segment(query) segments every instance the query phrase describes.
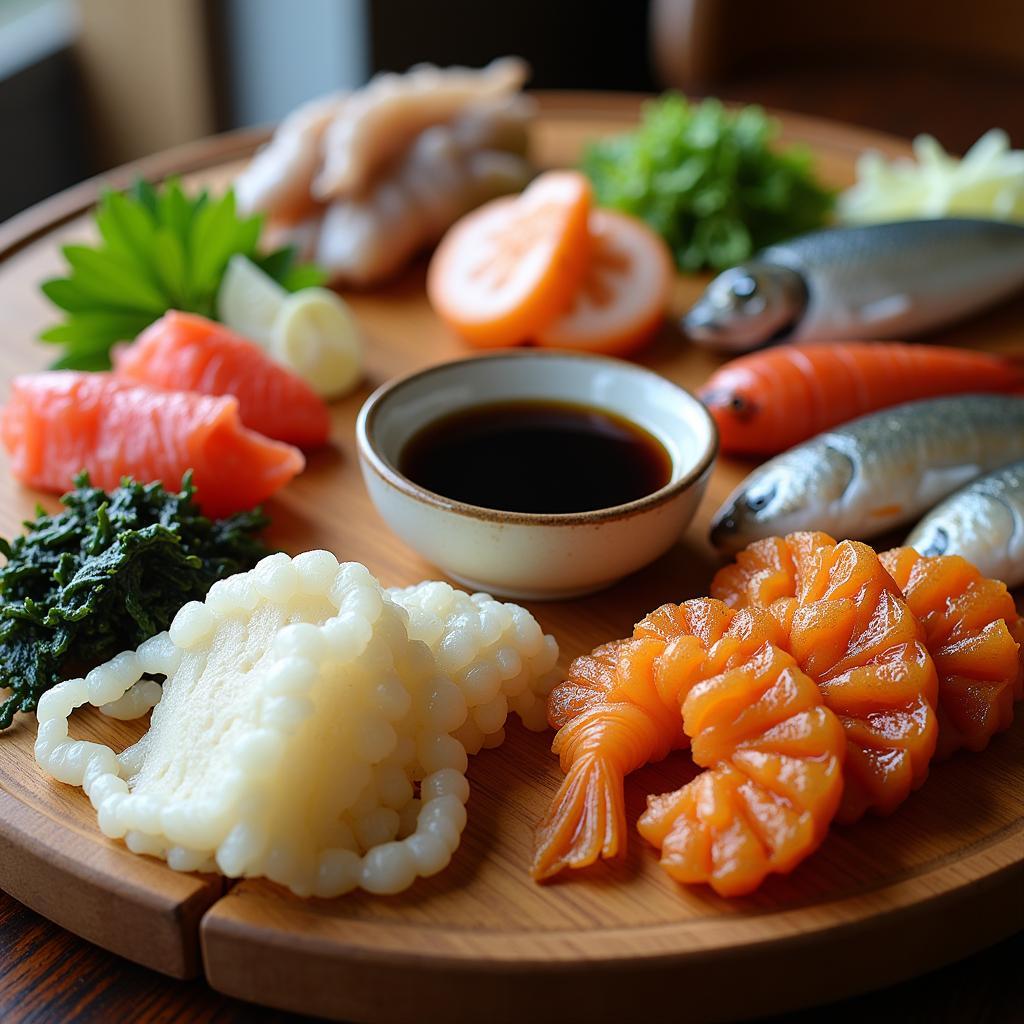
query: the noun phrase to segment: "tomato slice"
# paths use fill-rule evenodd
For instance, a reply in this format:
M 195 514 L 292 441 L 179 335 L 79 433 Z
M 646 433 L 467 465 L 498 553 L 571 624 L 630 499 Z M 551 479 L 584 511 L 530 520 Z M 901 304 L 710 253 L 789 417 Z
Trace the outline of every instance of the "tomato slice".
M 587 270 L 591 248 L 588 220 L 592 188 L 584 176 L 573 171 L 552 171 L 539 176 L 520 196 L 495 199 L 460 219 L 440 242 L 428 269 L 427 292 L 435 311 L 456 331 L 478 346 L 514 345 L 530 338 L 567 309 Z
M 535 340 L 543 346 L 574 348 L 609 354 L 626 354 L 641 346 L 662 323 L 669 300 L 674 272 L 671 254 L 663 239 L 639 219 L 610 210 L 600 209 L 591 212 L 589 223 L 593 246 L 589 270 L 566 312 L 537 333 Z

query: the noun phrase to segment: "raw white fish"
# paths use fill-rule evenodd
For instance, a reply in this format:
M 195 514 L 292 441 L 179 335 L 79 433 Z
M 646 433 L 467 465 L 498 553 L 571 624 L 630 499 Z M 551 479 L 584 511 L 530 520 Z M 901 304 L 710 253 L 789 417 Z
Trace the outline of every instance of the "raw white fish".
M 243 213 L 263 212 L 280 219 L 291 221 L 302 217 L 316 206 L 311 194 L 313 180 L 321 164 L 321 145 L 327 126 L 338 114 L 347 100 L 347 94 L 338 93 L 309 102 L 292 112 L 280 125 L 269 143 L 259 150 L 235 183 L 236 202 Z
M 534 102 L 518 91 L 529 70 L 523 61 L 507 57 L 483 69 L 416 67 L 405 75 L 379 75 L 365 89 L 312 102 L 291 114 L 236 181 L 236 195 L 242 211 L 267 213 L 275 244 L 294 244 L 301 259 L 320 262 L 336 283 L 370 285 L 393 274 L 421 249 L 437 241 L 452 223 L 473 207 L 496 196 L 522 189 L 533 174 L 525 155 Z
M 465 115 L 449 125 L 436 125 L 421 132 L 399 164 L 360 198 L 338 200 L 327 208 L 309 256 L 327 271 L 332 281 L 368 285 L 392 275 L 420 250 L 438 240 L 452 223 L 472 208 L 496 196 L 522 189 L 532 176 L 532 165 L 518 152 L 488 147 L 495 141 L 522 147 L 530 104 L 523 97 Z M 299 236 L 308 242 L 311 224 L 300 227 Z
M 322 202 L 359 194 L 371 186 L 378 172 L 401 154 L 424 129 L 454 119 L 471 106 L 518 93 L 529 75 L 529 66 L 520 58 L 506 57 L 498 59 L 481 69 L 453 67 L 443 69 L 430 65 L 420 65 L 403 74 L 379 74 L 362 89 L 354 93 L 327 128 L 324 139 L 324 163 L 313 183 L 313 195 Z

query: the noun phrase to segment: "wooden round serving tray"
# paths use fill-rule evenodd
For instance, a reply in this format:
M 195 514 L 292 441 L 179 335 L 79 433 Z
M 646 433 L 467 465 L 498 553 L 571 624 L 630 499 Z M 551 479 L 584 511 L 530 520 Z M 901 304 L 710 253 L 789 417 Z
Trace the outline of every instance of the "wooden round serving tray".
M 348 896 L 334 901 L 300 900 L 268 882 L 181 875 L 102 837 L 82 791 L 44 780 L 32 760 L 35 720 L 24 715 L 0 740 L 0 887 L 73 932 L 155 969 L 184 978 L 204 970 L 209 984 L 223 992 L 272 1006 L 356 1021 L 606 1021 L 667 1010 L 688 1020 L 733 1019 L 834 999 L 922 972 L 1006 936 L 1024 923 L 1024 714 L 981 755 L 961 755 L 934 768 L 927 784 L 892 817 L 833 829 L 821 850 L 787 878 L 772 878 L 749 898 L 725 901 L 706 889 L 676 886 L 658 867 L 656 852 L 634 836 L 626 859 L 540 887 L 527 876 L 533 828 L 562 777 L 546 736 L 511 726 L 505 745 L 472 758 L 468 828 L 452 866 L 397 897 Z M 368 375 L 362 390 L 334 407 L 333 447 L 313 455 L 308 470 L 271 504 L 272 541 L 292 553 L 320 546 L 365 563 L 388 586 L 438 575 L 386 529 L 369 502 L 357 469 L 352 431 L 357 409 L 371 389 L 392 375 L 466 354 L 434 318 L 425 300 L 422 263 L 389 286 L 349 297 L 367 337 Z M 704 593 L 717 560 L 705 541 L 709 515 L 750 464 L 721 461 L 697 519 L 679 545 L 656 565 L 597 597 L 531 607 L 569 659 L 600 642 L 628 633 L 636 620 L 658 604 Z M 58 245 L 90 235 L 86 212 L 97 187 L 86 183 L 0 227 L 0 327 L 4 375 L 43 367 L 49 352 L 32 339 L 53 317 L 37 285 L 63 268 Z M 548 94 L 535 130 L 535 156 L 542 165 L 571 164 L 586 139 L 631 127 L 639 101 L 623 97 Z M 801 117 L 783 115 L 785 139 L 812 147 L 820 174 L 837 187 L 851 182 L 855 157 L 868 146 L 896 156 L 909 148 L 897 140 Z M 245 134 L 206 141 L 141 165 L 151 178 L 177 171 L 216 186 L 228 182 L 259 137 Z M 642 360 L 684 386 L 699 386 L 719 360 L 687 346 L 671 324 Z M 1024 304 L 1017 302 L 948 334 L 944 341 L 1008 350 L 1021 345 Z M 682 753 L 638 772 L 627 781 L 627 812 L 635 821 L 648 794 L 678 787 L 695 771 Z M 0 533 L 12 535 L 40 499 L 1 473 Z M 76 712 L 71 729 L 124 746 L 145 726 Z M 679 278 L 674 307 L 681 313 L 703 287 L 704 278 Z M 107 178 L 121 185 L 140 170 L 134 167 Z

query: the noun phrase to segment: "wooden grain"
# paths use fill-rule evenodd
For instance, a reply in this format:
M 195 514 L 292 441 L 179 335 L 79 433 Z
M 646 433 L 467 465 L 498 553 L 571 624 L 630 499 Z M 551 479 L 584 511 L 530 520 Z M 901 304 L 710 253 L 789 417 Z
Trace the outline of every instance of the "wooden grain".
M 167 978 L 85 942 L 45 920 L 0 891 L 0 1019 L 6 1024 L 109 1024 L 128 1020 L 136 1024 L 298 1024 L 314 1018 L 269 1010 L 215 993 L 201 979 L 188 982 Z M 1020 993 L 1016 980 L 1024 954 L 1024 932 L 953 965 L 904 983 L 838 1003 L 772 1018 L 764 1024 L 815 1024 L 826 1019 L 832 1024 L 861 1024 L 866 1021 L 900 1024 L 1020 1024 Z
M 616 1020 L 630 1013 L 640 992 L 648 1005 L 668 1007 L 686 992 L 687 1020 L 732 1019 L 823 1001 L 892 982 L 964 954 L 1018 928 L 1024 912 L 1020 882 L 1021 832 L 1006 832 L 1006 821 L 1024 813 L 1018 792 L 1010 809 L 1002 797 L 1019 776 L 1008 768 L 983 788 L 955 763 L 938 768 L 928 790 L 916 796 L 897 818 L 834 831 L 820 852 L 787 879 L 771 879 L 753 897 L 728 903 L 704 891 L 677 888 L 657 867 L 653 851 L 634 840 L 625 863 L 539 889 L 526 879 L 531 831 L 558 779 L 545 762 L 544 740 L 514 729 L 505 747 L 480 755 L 471 768 L 470 825 L 459 855 L 445 873 L 384 904 L 362 895 L 336 902 L 303 902 L 264 882 L 246 882 L 233 888 L 202 921 L 207 979 L 220 991 L 271 1005 L 342 1019 L 397 1022 L 416 1020 L 476 1021 L 484 1003 L 490 1020 Z M 693 771 L 681 757 L 636 773 L 628 787 L 627 812 L 634 820 L 644 806 L 644 793 L 678 787 Z M 1024 730 L 1018 728 L 990 753 L 991 762 L 1020 764 Z M 954 826 L 936 827 L 940 814 Z
M 283 1024 L 308 1019 L 282 1015 L 279 1011 L 264 1011 L 213 992 L 201 979 L 186 981 L 165 977 L 84 941 L 44 919 L 0 891 L 0 1019 L 6 1024 L 159 1024 Z
M 658 869 L 654 852 L 635 839 L 625 863 L 541 888 L 526 877 L 532 827 L 561 778 L 543 738 L 514 727 L 504 748 L 480 754 L 471 767 L 470 825 L 452 868 L 397 898 L 301 902 L 264 881 L 237 884 L 201 920 L 207 979 L 219 990 L 277 1006 L 360 1020 L 477 1019 L 481 1005 L 493 1019 L 611 1019 L 644 1002 L 686 993 L 688 1017 L 724 1017 L 801 1005 L 890 982 L 959 956 L 1020 926 L 1024 846 L 1024 726 L 1020 721 L 985 754 L 961 757 L 936 768 L 928 785 L 893 818 L 833 831 L 822 850 L 788 879 L 772 879 L 753 897 L 728 903 L 703 890 L 678 888 Z M 463 354 L 462 346 L 439 326 L 423 300 L 421 263 L 389 287 L 349 297 L 367 337 L 368 373 L 364 388 L 334 409 L 333 446 L 310 459 L 310 469 L 271 504 L 275 542 L 292 551 L 321 546 L 364 562 L 387 584 L 408 583 L 437 573 L 391 535 L 371 508 L 356 467 L 352 427 L 358 405 L 373 386 L 395 374 Z M 712 480 L 707 501 L 679 546 L 655 565 L 605 593 L 581 601 L 533 605 L 532 610 L 559 639 L 566 659 L 627 630 L 653 605 L 702 593 L 716 560 L 704 541 L 710 512 L 750 465 L 723 461 Z M 0 330 L 8 341 L 9 370 L 41 366 L 43 357 L 30 338 L 50 316 L 34 285 L 61 267 L 54 242 L 84 234 L 83 222 L 71 220 L 9 256 L 0 269 Z M 160 864 L 131 857 L 99 835 L 82 794 L 42 783 L 15 735 L 0 742 L 0 791 L 20 779 L 34 812 L 111 857 L 146 866 L 159 893 L 181 878 Z M 581 103 L 548 96 L 535 139 L 539 159 L 552 164 L 572 162 L 587 137 L 629 127 L 636 101 L 593 99 Z M 868 144 L 894 155 L 906 147 L 892 140 L 799 117 L 786 120 L 786 136 L 814 145 L 821 174 L 838 186 L 850 180 L 853 157 Z M 670 324 L 642 360 L 678 382 L 695 387 L 719 361 L 687 347 Z M 947 334 L 945 340 L 1007 350 L 1020 345 L 1020 302 Z M 646 793 L 677 787 L 694 769 L 678 757 L 640 771 L 628 784 L 628 812 L 638 815 Z M 11 531 L 36 498 L 0 478 L 0 530 Z M 681 277 L 673 301 L 679 313 L 694 299 L 704 281 Z M 222 182 L 235 170 L 230 166 L 200 177 Z

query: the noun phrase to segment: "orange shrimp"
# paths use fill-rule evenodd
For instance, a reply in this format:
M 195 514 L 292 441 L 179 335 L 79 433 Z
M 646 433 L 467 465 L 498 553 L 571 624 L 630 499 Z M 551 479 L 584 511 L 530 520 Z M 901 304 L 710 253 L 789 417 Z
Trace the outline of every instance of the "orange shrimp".
M 840 803 L 845 742 L 840 722 L 824 704 L 815 683 L 798 668 L 792 656 L 767 642 L 740 665 L 694 685 L 683 703 L 684 728 L 691 737 L 694 762 L 709 769 L 675 792 L 651 798 L 638 826 L 645 839 L 661 850 L 661 865 L 673 879 L 686 883 L 708 883 L 722 896 L 742 895 L 755 889 L 769 873 L 788 873 L 819 846 Z M 733 624 L 741 629 L 752 624 L 742 612 Z
M 580 868 L 624 852 L 626 827 L 623 793 L 625 775 L 687 743 L 680 710 L 686 687 L 695 680 L 708 650 L 723 637 L 735 614 L 722 603 L 699 598 L 679 606 L 669 604 L 657 609 L 635 627 L 632 638 L 604 645 L 572 662 L 567 679 L 553 689 L 548 702 L 549 723 L 558 730 L 551 750 L 559 756 L 565 779 L 537 833 L 532 875 L 537 879 L 551 877 L 566 867 Z
M 839 342 L 826 345 L 785 345 L 733 359 L 714 373 L 698 393 L 717 422 L 723 453 L 773 455 L 843 422 L 890 406 L 919 399 L 969 392 L 1009 392 L 1024 388 L 1024 367 L 1002 356 L 957 348 L 891 343 Z
M 977 568 L 959 556 L 924 557 L 912 548 L 903 547 L 879 555 L 882 562 L 902 590 L 908 605 L 924 626 L 927 643 L 938 673 L 938 701 L 936 707 L 939 729 L 936 757 L 945 757 L 962 747 L 976 752 L 985 748 L 993 735 L 1012 725 L 1014 699 L 1021 699 L 1021 685 L 1024 674 L 1024 650 L 1020 645 L 1022 622 L 1004 583 L 983 577 Z
M 739 553 L 735 562 L 719 571 L 711 583 L 711 594 L 733 607 L 768 608 L 790 626 L 790 649 L 801 669 L 817 681 L 827 705 L 838 715 L 847 737 L 843 802 L 836 816 L 839 821 L 852 823 L 869 810 L 887 815 L 924 781 L 937 743 L 938 728 L 935 711 L 938 684 L 936 669 L 925 643 L 925 630 L 904 600 L 899 588 L 867 545 L 847 541 L 839 544 L 820 531 L 758 540 Z
M 695 762 L 708 770 L 677 792 L 652 799 L 640 824 L 641 834 L 661 849 L 665 870 L 683 882 L 705 881 L 725 896 L 752 891 L 769 872 L 789 872 L 819 845 L 844 793 L 844 759 L 860 756 L 864 745 L 850 739 L 850 728 L 883 733 L 892 713 L 913 706 L 921 756 L 911 756 L 901 747 L 902 733 L 889 737 L 894 768 L 881 781 L 905 771 L 906 790 L 925 775 L 936 732 L 929 697 L 934 697 L 935 669 L 921 639 L 921 629 L 870 547 L 819 536 L 785 550 L 790 568 L 797 553 L 802 581 L 794 596 L 738 611 L 712 598 L 661 607 L 636 626 L 631 639 L 605 645 L 571 665 L 568 678 L 549 697 L 549 719 L 558 730 L 553 747 L 567 776 L 538 830 L 533 873 L 538 880 L 621 853 L 625 845 L 624 775 L 690 741 Z M 893 806 L 905 794 L 880 793 L 867 756 L 853 768 L 852 809 L 856 815 L 867 805 Z

